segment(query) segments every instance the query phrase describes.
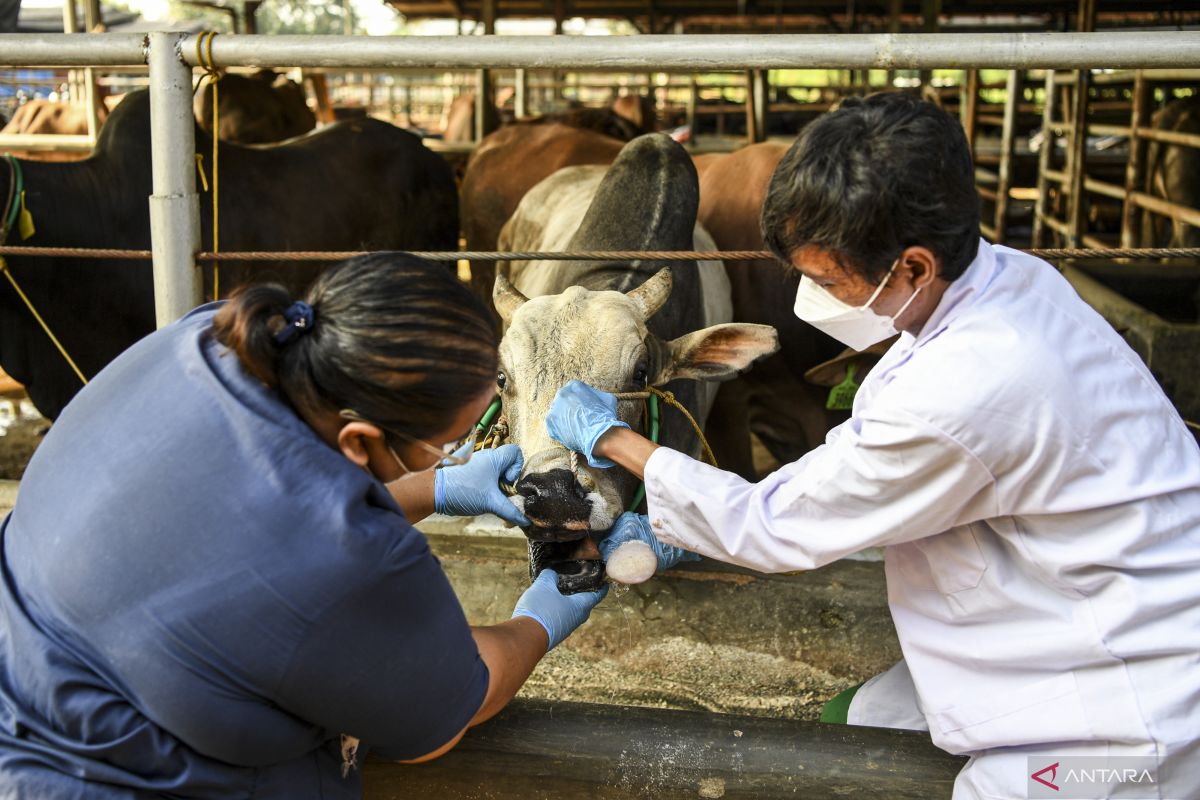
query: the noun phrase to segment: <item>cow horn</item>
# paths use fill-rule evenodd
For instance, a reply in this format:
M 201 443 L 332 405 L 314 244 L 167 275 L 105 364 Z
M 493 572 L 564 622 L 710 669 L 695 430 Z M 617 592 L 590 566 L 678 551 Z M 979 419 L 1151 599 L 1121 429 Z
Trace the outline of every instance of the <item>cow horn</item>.
M 515 288 L 504 274 L 497 273 L 493 289 L 493 300 L 495 309 L 505 324 L 509 324 L 515 311 L 528 301 L 528 298 Z
M 664 267 L 640 286 L 626 294 L 638 305 L 642 312 L 644 320 L 649 320 L 664 304 L 671 293 L 673 282 L 671 268 Z

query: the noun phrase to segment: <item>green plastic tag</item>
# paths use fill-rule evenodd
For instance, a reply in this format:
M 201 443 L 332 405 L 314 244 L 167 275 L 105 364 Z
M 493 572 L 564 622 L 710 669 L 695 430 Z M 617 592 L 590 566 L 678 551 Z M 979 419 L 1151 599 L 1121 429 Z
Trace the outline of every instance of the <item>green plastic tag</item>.
M 22 239 L 27 240 L 36 233 L 33 219 L 25 204 L 25 193 L 23 190 L 20 195 L 20 209 L 18 217 L 18 230 Z
M 855 364 L 850 362 L 847 366 L 847 373 L 845 379 L 830 389 L 826 405 L 827 410 L 851 410 L 855 396 L 859 388 L 859 384 L 854 381 Z

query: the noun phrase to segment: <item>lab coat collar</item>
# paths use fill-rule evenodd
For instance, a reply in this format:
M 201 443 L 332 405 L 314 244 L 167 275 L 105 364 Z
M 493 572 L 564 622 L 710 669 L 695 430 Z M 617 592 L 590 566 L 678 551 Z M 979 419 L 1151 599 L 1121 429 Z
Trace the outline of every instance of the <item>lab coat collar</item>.
M 981 238 L 976 256 L 961 276 L 951 282 L 931 315 L 914 339 L 919 344 L 938 335 L 961 310 L 970 307 L 992 281 L 997 272 L 997 261 L 995 252 L 991 244 Z

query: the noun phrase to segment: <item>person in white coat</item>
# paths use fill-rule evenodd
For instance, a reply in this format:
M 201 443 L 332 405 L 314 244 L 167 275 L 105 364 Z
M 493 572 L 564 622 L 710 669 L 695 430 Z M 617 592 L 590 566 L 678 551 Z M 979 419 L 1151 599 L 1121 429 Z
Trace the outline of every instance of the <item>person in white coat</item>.
M 850 101 L 809 125 L 776 169 L 761 216 L 765 239 L 777 256 L 803 274 L 795 304 L 796 315 L 858 350 L 900 332 L 899 339 L 867 377 L 854 400 L 852 418 L 831 431 L 822 446 L 755 483 L 654 444 L 616 422 L 614 397 L 578 383 L 563 387 L 546 421 L 553 437 L 592 460 L 606 458 L 645 479 L 649 514 L 623 516 L 601 550 L 637 537 L 656 549 L 662 569 L 693 553 L 767 572 L 814 569 L 867 547 L 884 546 L 889 604 L 905 660 L 857 690 L 846 713 L 849 723 L 928 730 L 939 748 L 971 757 L 955 783 L 954 798 L 1024 798 L 1050 784 L 1074 797 L 1200 798 L 1200 449 L 1140 358 L 1047 262 L 980 240 L 973 165 L 960 125 L 942 110 L 907 95 L 883 94 Z

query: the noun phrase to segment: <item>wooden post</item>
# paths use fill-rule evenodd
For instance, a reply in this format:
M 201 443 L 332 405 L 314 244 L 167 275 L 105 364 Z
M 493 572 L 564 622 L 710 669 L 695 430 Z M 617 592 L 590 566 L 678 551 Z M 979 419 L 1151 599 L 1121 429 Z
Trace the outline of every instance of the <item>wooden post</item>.
M 1067 154 L 1068 158 L 1067 172 L 1070 188 L 1068 201 L 1068 247 L 1080 247 L 1086 232 L 1086 199 L 1085 195 L 1086 169 L 1086 151 L 1090 70 L 1076 70 L 1070 117 L 1071 127 Z M 1077 22 L 1079 31 L 1086 32 L 1094 29 L 1095 0 L 1080 0 Z
M 1046 176 L 1047 171 L 1053 166 L 1053 156 L 1056 138 L 1054 130 L 1054 113 L 1056 97 L 1055 74 L 1053 70 L 1046 70 L 1045 79 L 1045 92 L 1042 119 L 1043 142 L 1040 149 L 1037 182 L 1037 192 L 1032 233 L 1032 247 L 1039 248 L 1044 245 L 1045 219 L 1049 212 L 1049 182 Z
M 1153 88 L 1142 70 L 1136 70 L 1132 92 L 1132 108 L 1129 144 L 1129 158 L 1126 171 L 1121 234 L 1121 248 L 1137 247 L 1141 236 L 1141 216 L 1140 209 L 1131 199 L 1131 193 L 1143 191 L 1145 170 L 1146 142 L 1140 135 L 1140 130 L 1150 126 Z
M 979 75 L 978 70 L 966 70 L 961 91 L 960 106 L 960 118 L 971 153 L 974 157 L 978 117 L 978 93 Z
M 1084 193 L 1084 185 L 1086 178 L 1086 153 L 1087 111 L 1090 74 L 1083 70 L 1077 70 L 1075 75 L 1074 90 L 1071 101 L 1070 126 L 1070 135 L 1068 139 L 1067 162 L 1066 170 L 1069 184 L 1068 197 L 1068 247 L 1080 247 L 1083 236 L 1086 232 L 1086 205 Z
M 1017 113 L 1023 90 L 1022 74 L 1020 70 L 1010 70 L 1007 76 L 999 168 L 999 174 L 994 212 L 994 221 L 995 243 L 1003 245 L 1006 235 L 1012 167 L 1016 135 Z

